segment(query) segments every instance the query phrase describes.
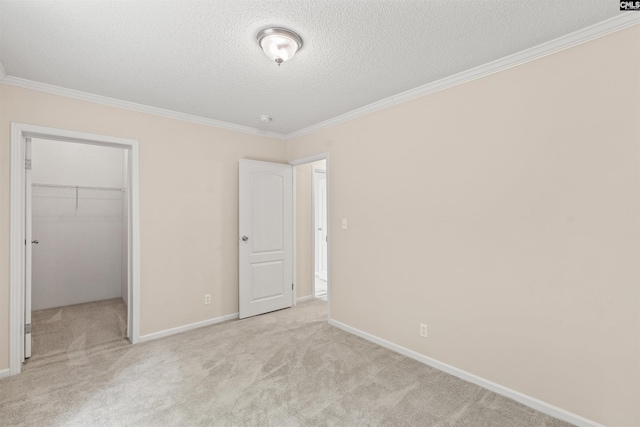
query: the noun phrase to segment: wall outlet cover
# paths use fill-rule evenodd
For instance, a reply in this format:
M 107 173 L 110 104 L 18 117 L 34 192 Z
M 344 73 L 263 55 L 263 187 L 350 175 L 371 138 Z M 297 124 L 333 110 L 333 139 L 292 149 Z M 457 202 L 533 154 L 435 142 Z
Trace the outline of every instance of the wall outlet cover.
M 420 336 L 426 338 L 428 337 L 428 328 L 427 324 L 420 323 Z

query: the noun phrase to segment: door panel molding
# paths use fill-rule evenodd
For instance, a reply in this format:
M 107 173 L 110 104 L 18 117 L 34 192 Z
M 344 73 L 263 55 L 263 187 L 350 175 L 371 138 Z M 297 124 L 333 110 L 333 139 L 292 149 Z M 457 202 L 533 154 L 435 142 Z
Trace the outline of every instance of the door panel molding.
M 239 159 L 239 251 L 239 315 L 240 319 L 285 308 L 292 307 L 293 281 L 293 170 L 292 165 Z

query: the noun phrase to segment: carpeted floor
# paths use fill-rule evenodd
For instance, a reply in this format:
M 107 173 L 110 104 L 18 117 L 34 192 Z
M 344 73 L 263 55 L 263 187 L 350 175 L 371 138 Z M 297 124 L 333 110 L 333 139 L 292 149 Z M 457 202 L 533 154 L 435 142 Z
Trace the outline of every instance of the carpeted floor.
M 311 300 L 289 309 L 247 319 L 227 322 L 136 345 L 106 345 L 86 352 L 78 351 L 54 362 L 30 365 L 20 375 L 0 380 L 0 423 L 4 426 L 389 426 L 465 426 L 518 427 L 531 426 L 564 427 L 569 425 L 510 400 L 332 327 L 326 323 L 326 301 Z
M 127 321 L 127 307 L 121 298 L 112 299 L 36 311 L 32 312 L 32 356 L 25 365 L 26 370 L 36 365 L 53 363 L 73 357 L 78 353 L 84 353 L 107 347 L 127 345 L 126 335 Z

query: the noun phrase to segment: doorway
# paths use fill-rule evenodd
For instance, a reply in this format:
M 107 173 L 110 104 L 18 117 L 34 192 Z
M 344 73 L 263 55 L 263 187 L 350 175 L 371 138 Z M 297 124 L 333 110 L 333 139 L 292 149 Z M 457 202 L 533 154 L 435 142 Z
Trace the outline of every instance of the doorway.
M 313 204 L 312 208 L 314 216 L 314 278 L 313 295 L 317 298 L 325 298 L 327 294 L 328 268 L 328 262 L 327 203 L 327 198 L 326 161 L 322 160 L 313 164 L 313 195 L 312 200 Z
M 26 142 L 32 169 L 27 170 L 27 211 L 26 221 L 31 221 L 31 275 L 27 275 L 25 307 L 25 323 L 31 326 L 30 336 L 25 339 L 25 358 L 29 358 L 30 365 L 45 359 L 64 357 L 66 353 L 100 348 L 104 350 L 125 345 L 127 333 L 128 269 L 127 240 L 127 150 L 122 148 L 97 146 L 50 139 L 30 138 Z
M 329 235 L 328 170 L 328 156 L 327 153 L 284 164 L 245 159 L 239 160 L 239 315 L 240 319 L 292 306 L 303 301 L 318 298 L 329 301 Z M 318 191 L 314 190 L 314 170 L 323 176 L 317 178 Z M 318 194 L 317 203 L 313 197 Z M 320 227 L 315 225 L 316 217 Z
M 299 302 L 310 299 L 322 299 L 327 301 L 328 318 L 330 318 L 330 226 L 329 173 L 329 157 L 328 152 L 295 160 L 289 163 L 295 167 L 295 231 L 296 301 Z
M 125 194 L 120 196 L 126 207 L 126 231 L 123 231 L 122 244 L 126 247 L 122 262 L 126 267 L 126 271 L 123 275 L 122 288 L 127 299 L 126 318 L 126 338 L 132 343 L 138 343 L 140 330 L 139 319 L 139 285 L 140 281 L 139 260 L 139 153 L 138 142 L 133 140 L 18 123 L 11 123 L 11 191 L 10 214 L 10 342 L 9 352 L 10 376 L 20 373 L 29 349 L 31 326 L 31 297 L 30 292 L 32 249 L 40 243 L 32 234 L 32 207 L 30 203 L 33 186 L 30 172 L 32 164 L 29 142 L 34 139 L 49 141 L 64 141 L 68 143 L 123 149 L 126 154 L 123 167 Z M 72 198 L 80 204 L 79 185 L 74 185 Z M 69 191 L 69 188 L 39 187 L 52 191 Z

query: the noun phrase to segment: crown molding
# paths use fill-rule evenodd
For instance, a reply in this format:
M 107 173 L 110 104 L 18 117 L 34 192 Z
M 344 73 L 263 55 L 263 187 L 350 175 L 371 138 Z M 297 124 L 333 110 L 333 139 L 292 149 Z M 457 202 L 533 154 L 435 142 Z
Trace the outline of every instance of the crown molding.
M 622 12 L 620 15 L 566 35 L 505 57 L 401 93 L 305 128 L 287 134 L 286 139 L 290 141 L 380 110 L 403 103 L 477 79 L 538 59 L 629 27 L 640 24 L 640 13 L 634 13 Z
M 234 131 L 249 134 L 268 137 L 286 141 L 286 135 L 274 132 L 261 130 L 249 127 L 212 119 L 144 105 L 93 94 L 38 82 L 11 76 L 5 76 L 0 63 L 0 83 L 7 85 L 48 93 L 65 97 L 104 105 L 157 116 Z
M 366 115 L 486 76 L 490 75 L 595 39 L 640 23 L 640 14 L 622 11 L 620 15 L 531 48 L 430 83 L 418 87 L 356 109 L 327 120 L 287 134 L 272 132 L 212 119 L 144 105 L 65 88 L 6 75 L 5 71 L 0 62 L 0 83 L 23 88 L 114 107 L 228 130 L 287 141 L 293 140 Z

